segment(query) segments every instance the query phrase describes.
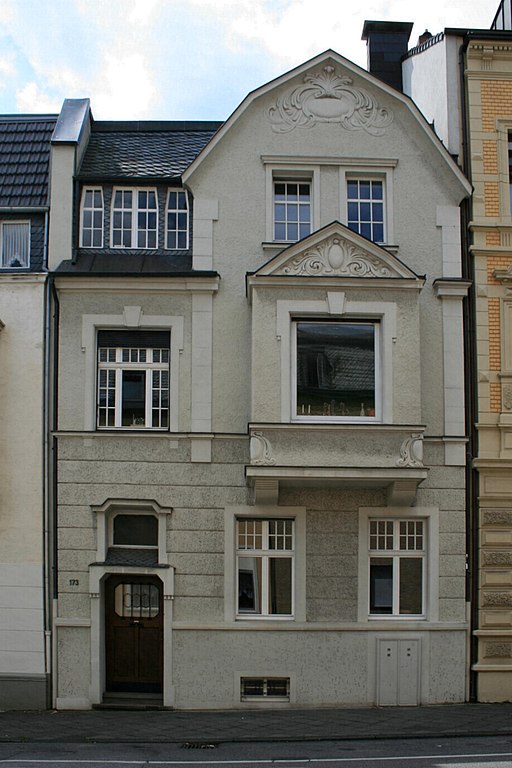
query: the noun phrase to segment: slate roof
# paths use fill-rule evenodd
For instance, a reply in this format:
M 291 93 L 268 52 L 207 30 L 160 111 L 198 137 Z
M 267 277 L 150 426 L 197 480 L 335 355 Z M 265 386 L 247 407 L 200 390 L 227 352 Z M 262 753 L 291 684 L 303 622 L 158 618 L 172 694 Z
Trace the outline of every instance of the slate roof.
M 80 179 L 113 180 L 126 178 L 149 179 L 153 178 L 178 179 L 184 171 L 213 136 L 222 123 L 213 122 L 104 122 L 94 122 L 88 146 L 79 173 Z
M 57 119 L 54 115 L 8 115 L 0 117 L 0 208 L 17 207 L 41 207 L 48 205 L 48 178 L 50 147 L 50 141 Z

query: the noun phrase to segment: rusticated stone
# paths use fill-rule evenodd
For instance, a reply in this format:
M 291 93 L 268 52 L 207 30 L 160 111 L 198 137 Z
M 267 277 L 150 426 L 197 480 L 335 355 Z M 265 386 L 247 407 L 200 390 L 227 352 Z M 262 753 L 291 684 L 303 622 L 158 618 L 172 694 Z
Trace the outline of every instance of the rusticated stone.
M 485 658 L 510 658 L 512 654 L 512 643 L 508 642 L 489 642 L 485 644 Z
M 482 595 L 482 603 L 483 607 L 502 607 L 507 608 L 512 607 L 512 592 L 484 592 Z
M 512 527 L 512 509 L 498 509 L 484 509 L 482 519 L 483 525 L 496 526 L 503 526 Z
M 483 564 L 487 566 L 502 566 L 512 567 L 512 552 L 508 551 L 483 551 Z

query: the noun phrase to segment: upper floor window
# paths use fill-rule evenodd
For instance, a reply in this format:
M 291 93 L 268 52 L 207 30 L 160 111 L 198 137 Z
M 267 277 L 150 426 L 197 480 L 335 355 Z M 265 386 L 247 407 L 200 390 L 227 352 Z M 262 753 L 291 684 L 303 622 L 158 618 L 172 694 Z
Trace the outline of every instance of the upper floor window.
M 30 263 L 30 222 L 4 222 L 0 225 L 1 231 L 0 267 L 5 268 L 28 268 Z
M 512 133 L 510 130 L 508 133 L 508 171 L 509 183 L 510 205 L 510 211 L 512 214 Z
M 312 226 L 312 209 L 311 182 L 307 180 L 274 180 L 274 197 L 273 201 L 274 229 L 273 234 L 274 240 L 293 241 L 298 241 L 310 234 Z
M 418 616 L 424 614 L 424 572 L 426 559 L 424 521 L 416 519 L 381 519 L 369 521 L 369 615 L 394 616 Z
M 382 179 L 358 178 L 347 178 L 347 226 L 373 242 L 380 243 L 385 241 L 384 185 Z
M 157 230 L 158 222 L 157 194 L 155 189 L 114 189 L 112 201 L 112 229 L 111 246 L 117 248 L 157 249 L 158 234 Z
M 98 340 L 97 427 L 102 428 L 169 429 L 169 394 L 170 334 L 166 331 L 98 331 Z
M 103 220 L 104 214 L 103 191 L 101 187 L 99 188 L 84 188 L 82 194 L 81 229 L 81 246 L 99 248 L 103 247 Z
M 168 191 L 166 215 L 166 248 L 172 250 L 183 250 L 189 248 L 189 215 L 188 196 L 186 190 L 176 189 L 171 189 Z
M 303 320 L 295 322 L 296 352 L 295 418 L 341 420 L 376 419 L 378 408 L 377 372 L 378 366 L 378 322 L 336 322 Z

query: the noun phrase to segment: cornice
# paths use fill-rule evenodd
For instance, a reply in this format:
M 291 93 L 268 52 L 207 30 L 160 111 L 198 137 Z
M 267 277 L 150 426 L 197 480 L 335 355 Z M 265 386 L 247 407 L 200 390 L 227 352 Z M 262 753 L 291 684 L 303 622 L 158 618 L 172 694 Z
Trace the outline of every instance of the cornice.
M 203 292 L 214 293 L 219 289 L 220 276 L 205 278 L 196 277 L 192 278 L 176 277 L 135 276 L 119 277 L 106 276 L 98 277 L 82 277 L 54 274 L 54 281 L 56 286 L 61 293 L 94 291 L 103 292 L 120 292 L 124 293 L 146 291 L 165 293 L 170 292 L 184 292 L 188 293 Z

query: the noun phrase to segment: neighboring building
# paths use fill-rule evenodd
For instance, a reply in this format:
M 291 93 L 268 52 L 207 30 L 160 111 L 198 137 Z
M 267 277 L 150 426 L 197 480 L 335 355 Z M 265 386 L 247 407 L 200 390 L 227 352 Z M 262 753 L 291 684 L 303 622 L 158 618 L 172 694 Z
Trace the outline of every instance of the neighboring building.
M 410 99 L 329 50 L 250 94 L 225 124 L 94 122 L 86 100 L 66 101 L 53 137 L 51 202 L 50 263 L 56 290 L 54 336 L 58 353 L 57 489 L 59 591 L 55 606 L 55 703 L 60 709 L 107 705 L 126 697 L 181 708 L 228 708 L 261 705 L 307 706 L 439 703 L 466 699 L 468 627 L 465 592 L 465 455 L 462 301 L 469 283 L 461 279 L 459 204 L 471 191 L 465 178 Z
M 510 187 L 512 115 L 512 35 L 510 0 L 501 3 L 491 30 L 446 29 L 410 51 L 403 64 L 404 90 L 411 95 L 452 154 L 456 155 L 475 188 L 468 216 L 471 262 L 465 273 L 475 281 L 469 333 L 476 348 L 473 358 L 472 376 L 468 381 L 475 393 L 469 417 L 478 431 L 469 456 L 477 476 L 468 476 L 474 537 L 472 560 L 474 652 L 472 656 L 473 695 L 481 701 L 504 701 L 512 698 L 512 499 L 512 299 L 510 291 L 512 276 L 512 221 Z
M 48 530 L 46 473 L 47 455 L 44 442 L 47 369 L 45 358 L 46 258 L 48 215 L 48 171 L 51 135 L 55 126 L 56 116 L 0 116 L 0 393 L 0 653 L 0 709 L 45 707 L 49 704 L 50 634 L 48 595 L 45 585 Z

